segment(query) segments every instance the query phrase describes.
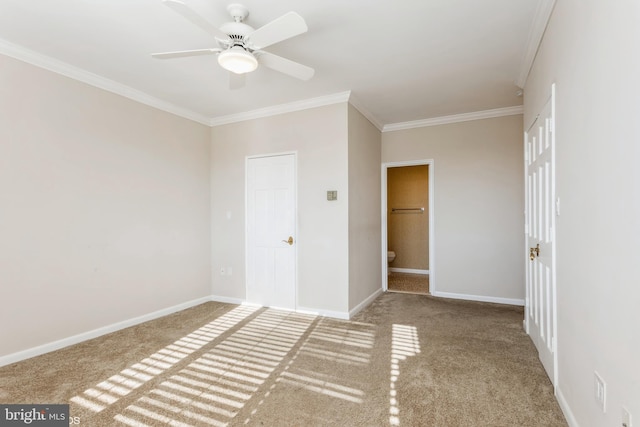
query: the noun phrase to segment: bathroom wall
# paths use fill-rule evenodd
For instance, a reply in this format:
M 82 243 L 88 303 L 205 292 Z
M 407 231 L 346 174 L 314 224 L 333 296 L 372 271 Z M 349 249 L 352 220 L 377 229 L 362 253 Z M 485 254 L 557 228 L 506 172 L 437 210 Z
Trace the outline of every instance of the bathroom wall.
M 523 128 L 521 115 L 386 132 L 382 133 L 382 163 L 432 159 L 433 199 L 434 224 L 431 230 L 434 245 L 429 268 L 431 276 L 435 281 L 435 296 L 473 298 L 520 304 L 524 303 L 524 250 L 523 215 L 524 209 L 523 166 Z
M 420 165 L 418 166 L 392 167 L 387 169 L 387 231 L 388 249 L 396 253 L 396 259 L 390 264 L 390 268 L 397 268 L 419 270 L 429 270 L 429 221 L 428 190 L 428 165 Z M 410 208 L 424 208 L 424 212 L 416 211 L 399 211 L 393 212 L 393 208 L 405 209 Z

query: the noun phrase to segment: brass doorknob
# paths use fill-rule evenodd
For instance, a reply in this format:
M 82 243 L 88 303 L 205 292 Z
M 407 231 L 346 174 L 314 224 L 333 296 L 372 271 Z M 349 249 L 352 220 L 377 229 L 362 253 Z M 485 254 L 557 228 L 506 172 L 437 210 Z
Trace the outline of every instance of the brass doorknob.
M 282 242 L 287 243 L 290 245 L 293 245 L 294 241 L 292 236 L 288 236 L 290 237 L 286 240 L 282 240 Z
M 540 248 L 538 243 L 535 248 L 530 248 L 530 260 L 533 261 L 538 255 L 539 257 Z

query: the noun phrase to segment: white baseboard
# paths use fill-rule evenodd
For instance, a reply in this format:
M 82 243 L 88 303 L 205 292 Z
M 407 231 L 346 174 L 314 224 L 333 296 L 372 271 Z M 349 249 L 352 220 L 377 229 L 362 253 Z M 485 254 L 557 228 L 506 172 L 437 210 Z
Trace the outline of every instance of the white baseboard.
M 445 298 L 465 300 L 485 302 L 496 303 L 500 304 L 520 306 L 524 306 L 524 299 L 514 299 L 495 297 L 484 296 L 463 294 L 443 292 L 436 292 L 431 294 L 434 296 Z
M 152 320 L 189 308 L 211 301 L 211 297 L 207 296 L 183 303 L 147 314 L 126 320 L 72 336 L 35 347 L 0 357 L 0 367 L 24 360 L 95 338 Z
M 382 288 L 379 288 L 372 294 L 359 304 L 349 311 L 349 319 L 356 315 L 356 314 L 369 305 L 381 294 L 383 293 L 383 292 Z
M 291 310 L 279 307 L 270 307 L 277 310 L 285 310 L 294 311 L 298 313 L 329 317 L 348 320 L 349 318 L 349 313 L 304 307 L 298 306 L 295 310 Z M 266 307 L 259 304 L 249 303 L 243 299 L 226 297 L 214 295 L 210 297 L 212 301 L 242 305 L 246 305 L 260 307 Z
M 562 411 L 569 426 L 570 427 L 580 427 L 573 413 L 560 388 L 558 386 L 556 389 L 556 398 Z
M 299 306 L 294 310 L 278 307 L 269 307 L 276 310 L 293 311 L 297 313 L 314 315 L 317 316 L 323 316 L 341 319 L 349 319 L 349 314 L 345 312 L 340 312 L 327 310 L 302 307 Z M 240 305 L 244 305 L 268 308 L 262 305 L 248 302 L 243 299 L 226 297 L 214 295 L 210 297 L 212 301 L 234 304 Z
M 349 319 L 349 313 L 347 312 L 332 311 L 328 310 L 303 307 L 298 306 L 295 311 L 302 314 L 308 314 L 312 315 L 329 317 L 338 319 L 347 320 Z
M 418 274 L 427 275 L 429 274 L 429 270 L 414 269 L 403 268 L 389 267 L 388 271 L 394 272 L 405 273 Z
M 234 304 L 239 305 L 246 303 L 244 299 L 228 297 L 213 295 L 210 296 L 210 301 L 226 303 Z

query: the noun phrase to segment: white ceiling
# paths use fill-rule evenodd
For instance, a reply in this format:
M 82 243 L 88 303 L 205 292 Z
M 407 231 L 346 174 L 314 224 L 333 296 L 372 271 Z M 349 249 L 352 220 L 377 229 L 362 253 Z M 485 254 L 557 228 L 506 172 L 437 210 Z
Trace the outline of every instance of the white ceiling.
M 270 0 L 240 0 L 251 12 L 245 23 L 257 28 L 292 10 L 303 16 L 309 28 L 307 33 L 269 47 L 265 50 L 315 68 L 315 77 L 305 82 L 263 67 L 248 75 L 245 88 L 229 90 L 227 72 L 220 68 L 215 55 L 163 60 L 152 59 L 150 53 L 216 47 L 212 37 L 157 0 L 0 0 L 0 53 L 27 52 L 29 57 L 51 60 L 80 74 L 95 75 L 132 89 L 152 103 L 156 101 L 210 122 L 276 105 L 292 103 L 351 91 L 358 104 L 379 127 L 390 124 L 521 105 L 523 98 L 516 96 L 516 82 L 521 74 L 537 12 L 543 0 Z M 192 8 L 216 25 L 231 21 L 225 7 L 233 1 L 207 0 L 183 0 Z

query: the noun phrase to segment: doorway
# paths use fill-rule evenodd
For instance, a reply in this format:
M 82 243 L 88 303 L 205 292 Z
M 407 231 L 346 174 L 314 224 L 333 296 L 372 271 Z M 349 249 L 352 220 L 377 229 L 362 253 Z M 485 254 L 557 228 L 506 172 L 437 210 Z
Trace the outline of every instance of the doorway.
M 247 302 L 264 306 L 296 310 L 296 189 L 295 185 L 296 173 L 296 154 L 283 154 L 260 157 L 247 158 L 246 220 L 247 232 L 246 248 L 247 254 L 247 273 L 246 296 Z
M 387 163 L 383 164 L 382 177 L 382 238 L 383 260 L 382 265 L 383 291 L 425 294 L 435 293 L 434 244 L 434 205 L 433 201 L 434 173 L 433 160 L 420 160 L 416 161 Z

